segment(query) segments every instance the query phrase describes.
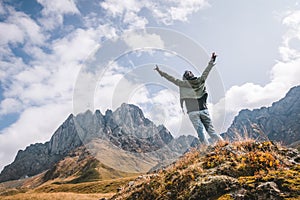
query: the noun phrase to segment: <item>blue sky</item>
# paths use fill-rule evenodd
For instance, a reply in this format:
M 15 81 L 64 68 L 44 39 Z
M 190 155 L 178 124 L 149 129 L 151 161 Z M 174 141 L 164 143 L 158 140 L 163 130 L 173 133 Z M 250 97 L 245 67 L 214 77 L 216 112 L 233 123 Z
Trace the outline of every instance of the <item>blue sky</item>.
M 209 93 L 209 106 L 216 128 L 220 132 L 225 131 L 238 111 L 244 108 L 252 109 L 267 106 L 283 97 L 290 88 L 300 83 L 300 6 L 297 0 L 240 1 L 236 0 L 221 1 L 215 0 L 167 0 L 163 1 L 135 0 L 122 1 L 114 0 L 93 1 L 75 0 L 2 0 L 0 4 L 0 158 L 0 169 L 11 162 L 19 149 L 23 149 L 29 144 L 47 141 L 58 127 L 70 113 L 78 113 L 87 108 L 94 110 L 98 109 L 103 113 L 108 109 L 115 109 L 123 102 L 138 104 L 142 108 L 146 116 L 158 124 L 164 123 L 174 136 L 185 134 L 195 134 L 186 115 L 180 112 L 177 88 L 159 77 L 152 69 L 155 63 L 173 75 L 180 77 L 184 70 L 189 69 L 200 75 L 208 60 L 210 52 L 216 51 L 218 55 L 217 63 L 207 82 Z M 92 68 L 93 72 L 86 73 L 86 68 Z M 111 54 L 115 56 L 113 61 L 108 59 Z

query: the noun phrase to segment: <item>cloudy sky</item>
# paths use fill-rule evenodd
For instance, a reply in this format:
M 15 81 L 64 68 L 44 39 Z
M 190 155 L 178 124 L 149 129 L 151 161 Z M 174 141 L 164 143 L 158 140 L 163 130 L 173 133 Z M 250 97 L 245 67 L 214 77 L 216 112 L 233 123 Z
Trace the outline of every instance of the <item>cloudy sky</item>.
M 184 134 L 195 134 L 187 118 L 179 109 L 178 89 L 164 80 L 153 71 L 154 64 L 159 64 L 161 68 L 179 78 L 186 68 L 192 70 L 199 76 L 207 63 L 211 52 L 215 51 L 219 55 L 216 65 L 207 82 L 209 94 L 209 106 L 216 128 L 220 132 L 225 131 L 238 111 L 245 108 L 252 109 L 267 106 L 283 97 L 290 88 L 300 83 L 300 6 L 297 0 L 255 0 L 249 1 L 231 0 L 225 1 L 211 0 L 129 0 L 125 1 L 109 0 L 96 1 L 76 0 L 1 0 L 0 5 L 0 170 L 6 165 L 12 162 L 17 152 L 32 143 L 48 141 L 54 132 L 70 113 L 76 114 L 89 109 L 94 110 L 99 109 L 103 114 L 108 109 L 115 110 L 122 102 L 138 104 L 147 116 L 157 124 L 165 124 L 175 137 Z

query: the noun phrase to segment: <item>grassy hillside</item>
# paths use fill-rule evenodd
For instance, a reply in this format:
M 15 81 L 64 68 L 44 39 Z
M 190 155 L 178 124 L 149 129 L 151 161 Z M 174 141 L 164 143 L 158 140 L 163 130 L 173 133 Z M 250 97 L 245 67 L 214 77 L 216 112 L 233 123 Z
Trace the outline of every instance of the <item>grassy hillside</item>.
M 74 151 L 57 163 L 49 170 L 33 177 L 28 178 L 15 181 L 11 181 L 0 184 L 0 199 L 12 199 L 16 200 L 21 199 L 43 199 L 47 200 L 60 199 L 68 200 L 69 199 L 97 199 L 105 197 L 110 197 L 117 192 L 117 189 L 128 182 L 136 178 L 140 174 L 128 173 L 116 170 L 101 163 L 87 152 L 83 146 Z
M 1 200 L 63 200 L 98 200 L 102 198 L 108 198 L 112 196 L 114 194 L 92 194 L 64 193 L 21 193 L 16 195 L 10 196 L 6 196 L 2 197 L 1 195 Z
M 7 200 L 40 200 L 62 200 L 60 199 L 69 200 L 81 199 L 92 200 L 102 198 L 106 198 L 110 197 L 115 194 L 120 187 L 125 184 L 137 178 L 135 175 L 134 177 L 130 177 L 115 179 L 100 181 L 89 182 L 73 184 L 67 183 L 62 184 L 58 182 L 48 182 L 34 189 L 28 189 L 14 188 L 4 191 L 0 194 L 0 199 Z
M 105 198 L 109 198 L 112 200 L 173 200 L 177 199 L 202 200 L 232 200 L 237 199 L 241 200 L 264 199 L 282 199 L 293 200 L 300 199 L 300 157 L 299 152 L 295 149 L 289 149 L 270 142 L 264 142 L 260 143 L 252 141 L 245 141 L 232 143 L 222 142 L 213 147 L 194 149 L 184 155 L 175 163 L 170 166 L 155 173 L 141 175 L 133 174 L 123 174 L 124 177 L 119 178 L 121 172 L 112 169 L 102 164 L 91 157 L 83 157 L 75 161 L 69 158 L 64 159 L 45 176 L 46 172 L 38 176 L 23 180 L 8 183 L 0 185 L 0 199 L 7 200 L 41 200 L 58 200 L 62 199 L 66 200 L 81 199 L 91 200 Z M 38 185 L 45 177 L 50 178 L 45 183 Z M 75 170 L 71 173 L 66 173 L 70 167 Z M 72 163 L 78 163 L 74 166 Z
M 137 199 L 152 200 L 159 199 L 164 200 L 171 199 L 207 200 L 252 199 L 286 199 L 293 200 L 300 199 L 300 163 L 299 151 L 292 149 L 288 149 L 271 142 L 265 142 L 259 143 L 252 141 L 243 141 L 245 142 L 226 143 L 228 142 L 220 143 L 216 146 L 203 149 L 195 149 L 185 155 L 177 162 L 166 169 L 161 170 L 157 173 L 139 178 L 124 187 L 121 191 L 111 198 L 115 200 L 128 199 L 132 200 Z
M 117 170 L 110 167 L 100 162 L 85 149 L 85 147 L 80 147 L 71 153 L 62 160 L 55 164 L 52 168 L 47 171 L 43 177 L 44 182 L 51 180 L 55 180 L 58 184 L 69 183 L 79 183 L 95 181 L 102 180 L 107 180 L 138 175 L 134 173 L 128 173 Z

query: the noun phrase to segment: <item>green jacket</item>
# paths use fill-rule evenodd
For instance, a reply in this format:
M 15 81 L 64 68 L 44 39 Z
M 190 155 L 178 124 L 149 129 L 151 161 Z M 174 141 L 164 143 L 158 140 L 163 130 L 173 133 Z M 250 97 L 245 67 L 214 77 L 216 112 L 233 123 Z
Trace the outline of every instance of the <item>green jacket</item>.
M 182 100 L 187 98 L 198 99 L 202 97 L 203 95 L 207 93 L 206 91 L 205 82 L 212 68 L 215 64 L 213 62 L 209 62 L 208 66 L 206 67 L 201 76 L 196 78 L 197 79 L 189 80 L 182 80 L 175 78 L 167 73 L 160 70 L 158 70 L 158 72 L 160 75 L 176 85 L 179 86 L 180 95 L 180 99 Z

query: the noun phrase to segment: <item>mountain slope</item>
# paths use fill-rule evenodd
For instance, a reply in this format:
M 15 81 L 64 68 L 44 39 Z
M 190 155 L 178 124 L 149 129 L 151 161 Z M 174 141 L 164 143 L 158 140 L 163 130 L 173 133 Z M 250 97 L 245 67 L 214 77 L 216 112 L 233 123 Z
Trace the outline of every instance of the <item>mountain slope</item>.
M 108 180 L 123 177 L 134 176 L 138 174 L 132 174 L 119 171 L 116 170 L 99 162 L 95 157 L 90 154 L 84 146 L 81 146 L 71 152 L 65 157 L 54 165 L 48 170 L 43 174 L 41 183 L 54 180 L 57 183 L 63 184 L 68 183 L 78 183 L 103 180 Z
M 220 143 L 215 146 L 201 149 L 195 149 L 187 153 L 174 164 L 165 169 L 155 173 L 142 176 L 136 179 L 123 187 L 122 190 L 112 197 L 111 200 L 136 200 L 134 199 L 155 200 L 161 199 L 168 200 L 178 199 L 187 200 L 220 200 L 237 199 L 241 200 L 252 199 L 274 199 L 274 200 L 287 198 L 296 200 L 300 198 L 300 156 L 297 150 L 286 148 L 271 142 L 265 142 L 259 143 L 251 141 L 243 141 L 245 142 L 224 143 Z
M 69 158 L 73 151 L 97 160 L 99 165 L 103 165 L 107 167 L 112 168 L 119 172 L 122 171 L 126 173 L 137 173 L 146 172 L 151 169 L 171 163 L 187 150 L 194 139 L 192 136 L 185 136 L 175 139 L 163 125 L 157 126 L 151 121 L 144 117 L 143 113 L 137 106 L 126 104 L 122 104 L 116 111 L 107 110 L 104 115 L 98 110 L 94 113 L 87 111 L 76 116 L 70 115 L 67 119 L 54 133 L 49 142 L 30 145 L 24 150 L 20 150 L 15 158 L 14 162 L 4 168 L 0 175 L 0 182 L 19 179 L 19 178 L 36 175 L 57 166 L 58 163 Z M 84 155 L 83 150 L 90 153 Z M 182 145 L 178 147 L 177 143 Z
M 284 98 L 278 101 L 273 103 L 271 107 L 264 107 L 259 109 L 255 109 L 252 111 L 248 110 L 244 110 L 240 111 L 227 131 L 222 136 L 232 141 L 234 140 L 238 140 L 241 138 L 252 138 L 260 140 L 271 139 L 269 140 L 281 142 L 286 145 L 290 145 L 300 140 L 300 86 L 297 86 L 290 89 Z
M 67 119 L 56 131 L 52 137 L 50 141 L 43 144 L 39 143 L 30 145 L 24 150 L 19 150 L 15 159 L 12 163 L 4 168 L 0 175 L 0 182 L 11 180 L 15 180 L 23 177 L 32 176 L 42 172 L 48 169 L 53 165 L 60 160 L 65 156 L 71 151 L 83 144 L 79 137 L 75 126 L 74 125 L 74 116 L 70 115 Z

